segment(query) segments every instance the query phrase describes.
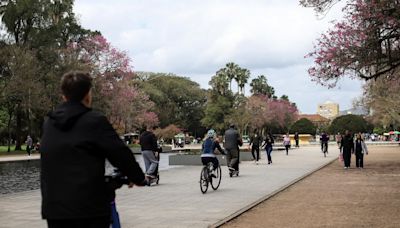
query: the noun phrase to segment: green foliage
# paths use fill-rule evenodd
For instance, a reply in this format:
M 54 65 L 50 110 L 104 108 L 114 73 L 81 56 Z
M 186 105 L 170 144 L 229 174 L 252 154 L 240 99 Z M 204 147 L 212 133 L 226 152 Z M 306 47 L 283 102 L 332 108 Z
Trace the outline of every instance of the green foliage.
M 382 134 L 386 132 L 384 128 L 380 127 L 376 127 L 373 129 L 373 133 L 380 135 L 384 135 Z
M 270 98 L 274 95 L 275 91 L 274 88 L 267 83 L 267 78 L 263 75 L 259 75 L 258 77 L 252 80 L 250 84 L 251 88 L 250 92 L 251 91 L 254 95 L 265 95 L 269 97 Z
M 190 132 L 194 134 L 201 128 L 201 122 L 200 122 L 204 115 L 204 107 L 206 100 L 206 92 L 196 83 L 185 77 L 181 77 L 173 74 L 158 73 L 138 72 L 137 75 L 142 81 L 136 83 L 148 94 L 150 98 L 155 104 L 155 111 L 159 117 L 160 127 L 165 127 L 171 124 L 187 129 Z
M 316 132 L 316 126 L 309 120 L 305 118 L 302 118 L 295 122 L 290 128 L 290 133 L 294 133 L 297 132 L 300 134 L 309 134 L 314 135 Z
M 373 127 L 361 116 L 349 114 L 349 115 L 340 116 L 334 119 L 331 124 L 328 130 L 330 134 L 334 134 L 338 132 L 345 132 L 345 130 L 349 130 L 353 133 L 364 132 L 368 132 L 372 131 Z
M 233 95 L 222 96 L 214 91 L 210 91 L 205 111 L 205 115 L 201 122 L 201 123 L 208 128 L 212 128 L 216 130 L 221 134 L 226 127 L 227 116 L 232 113 L 232 110 L 234 98 Z

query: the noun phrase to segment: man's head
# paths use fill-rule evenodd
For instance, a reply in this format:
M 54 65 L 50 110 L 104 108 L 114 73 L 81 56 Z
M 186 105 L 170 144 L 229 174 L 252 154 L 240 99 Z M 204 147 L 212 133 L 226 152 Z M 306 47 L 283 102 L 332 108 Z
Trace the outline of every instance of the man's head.
M 81 102 L 85 105 L 89 107 L 91 106 L 92 99 L 91 94 L 92 83 L 92 79 L 89 74 L 90 73 L 84 72 L 76 71 L 72 71 L 63 75 L 61 82 L 61 88 L 64 100 L 68 101 L 72 101 Z
M 232 122 L 229 126 L 229 128 L 233 128 L 234 129 L 235 128 L 235 124 L 233 123 Z

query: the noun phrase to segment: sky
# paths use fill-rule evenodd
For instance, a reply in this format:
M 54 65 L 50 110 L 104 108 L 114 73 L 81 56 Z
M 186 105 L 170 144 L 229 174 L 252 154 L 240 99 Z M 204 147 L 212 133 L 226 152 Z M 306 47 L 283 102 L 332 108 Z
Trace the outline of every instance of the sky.
M 318 85 L 308 76 L 307 69 L 312 66 L 313 60 L 303 56 L 312 51 L 317 38 L 332 25 L 331 20 L 340 20 L 342 6 L 337 3 L 323 18 L 315 16 L 314 10 L 300 6 L 298 0 L 176 0 L 172 1 L 162 0 L 120 0 L 116 1 L 102 0 L 76 0 L 74 10 L 83 28 L 100 31 L 112 45 L 125 52 L 130 56 L 135 71 L 145 71 L 171 73 L 187 77 L 196 82 L 203 88 L 209 88 L 208 83 L 217 70 L 224 67 L 227 62 L 234 62 L 252 72 L 249 81 L 259 75 L 266 75 L 269 85 L 273 86 L 277 96 L 288 95 L 291 101 L 296 103 L 301 113 L 311 114 L 316 112 L 318 104 L 329 100 L 338 103 L 341 111 L 351 108 L 353 100 L 362 94 L 362 81 L 346 79 L 339 81 L 337 88 L 331 89 Z M 249 82 L 246 88 L 246 96 L 249 94 Z

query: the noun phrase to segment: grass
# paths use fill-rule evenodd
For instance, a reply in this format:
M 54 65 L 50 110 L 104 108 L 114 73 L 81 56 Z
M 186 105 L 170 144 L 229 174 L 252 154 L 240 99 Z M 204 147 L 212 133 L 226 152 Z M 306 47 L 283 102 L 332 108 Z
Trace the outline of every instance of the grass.
M 21 151 L 15 151 L 15 145 L 12 145 L 10 149 L 10 152 L 7 152 L 8 148 L 8 146 L 0 146 L 0 156 L 9 155 L 23 154 L 27 154 L 26 149 L 25 151 L 26 146 L 23 145 Z

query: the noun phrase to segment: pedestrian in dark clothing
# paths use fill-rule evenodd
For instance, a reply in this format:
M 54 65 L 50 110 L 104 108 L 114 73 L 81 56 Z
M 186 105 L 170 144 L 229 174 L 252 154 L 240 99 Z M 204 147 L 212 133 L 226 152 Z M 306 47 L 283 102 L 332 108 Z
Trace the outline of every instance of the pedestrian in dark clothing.
M 264 147 L 265 145 L 266 155 L 267 153 L 268 164 L 272 164 L 271 152 L 272 152 L 274 141 L 272 134 L 267 134 L 264 144 L 261 146 Z
M 68 227 L 94 227 L 105 228 L 110 226 L 111 206 L 111 193 L 105 181 L 105 163 L 106 159 L 126 176 L 130 182 L 130 187 L 134 184 L 141 185 L 146 183 L 145 177 L 131 150 L 124 144 L 104 115 L 94 111 L 90 108 L 92 99 L 91 92 L 92 79 L 88 73 L 78 72 L 69 72 L 62 77 L 61 86 L 64 102 L 48 115 L 44 123 L 40 149 L 41 155 L 41 183 L 42 205 L 42 217 L 47 220 L 49 228 Z
M 144 162 L 145 163 L 146 175 L 151 178 L 155 178 L 155 172 L 159 162 L 158 161 L 155 154 L 156 153 L 158 148 L 157 139 L 153 132 L 154 128 L 149 128 L 141 134 L 139 141 L 140 144 Z
M 239 133 L 238 132 L 235 128 L 235 124 L 231 124 L 228 130 L 225 131 L 225 141 L 224 148 L 226 149 L 227 155 L 227 163 L 230 173 L 239 171 L 239 146 L 242 146 L 242 140 Z
M 346 169 L 350 168 L 351 158 L 351 154 L 354 153 L 354 147 L 353 138 L 351 134 L 347 129 L 345 135 L 342 139 L 341 143 L 341 147 L 340 147 L 344 162 L 344 168 Z
M 295 143 L 295 147 L 299 147 L 299 136 L 298 132 L 295 132 L 294 137 Z
M 261 135 L 258 134 L 257 130 L 254 130 L 254 135 L 250 138 L 249 149 L 251 146 L 251 152 L 254 160 L 257 165 L 259 160 L 259 155 L 260 147 L 262 143 L 262 139 Z
M 357 133 L 356 139 L 354 143 L 354 150 L 356 158 L 356 167 L 362 169 L 363 167 L 363 162 L 364 154 L 368 155 L 368 150 L 361 133 L 359 133 L 358 135 Z
M 329 137 L 324 131 L 321 135 L 320 139 L 321 147 L 321 151 L 324 153 L 328 153 L 328 147 Z

